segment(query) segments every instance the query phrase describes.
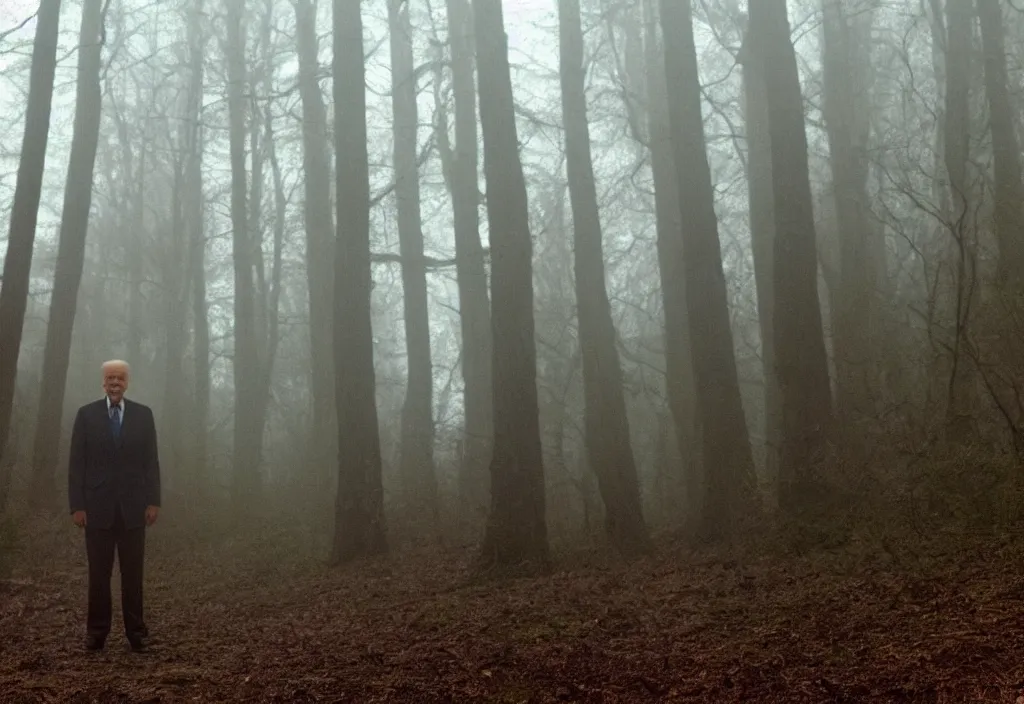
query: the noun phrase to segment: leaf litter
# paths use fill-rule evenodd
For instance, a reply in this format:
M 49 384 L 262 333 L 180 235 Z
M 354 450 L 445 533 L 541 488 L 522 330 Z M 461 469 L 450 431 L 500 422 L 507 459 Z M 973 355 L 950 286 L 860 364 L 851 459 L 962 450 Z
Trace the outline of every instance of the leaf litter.
M 146 619 L 154 636 L 150 654 L 136 655 L 124 650 L 119 614 L 103 653 L 85 653 L 82 648 L 86 582 L 83 549 L 71 542 L 33 547 L 31 554 L 49 557 L 18 565 L 13 578 L 0 583 L 0 702 L 546 702 L 1024 702 L 1024 546 L 1017 542 L 977 536 L 939 547 L 929 559 L 901 564 L 876 556 L 853 563 L 835 555 L 783 556 L 746 548 L 741 555 L 698 553 L 670 540 L 660 541 L 656 555 L 632 562 L 576 556 L 562 560 L 545 576 L 485 582 L 472 578 L 469 551 L 438 548 L 401 551 L 386 559 L 330 569 L 272 534 L 252 543 L 181 551 L 170 538 L 152 538 L 147 559 Z M 119 604 L 115 568 L 114 605 Z

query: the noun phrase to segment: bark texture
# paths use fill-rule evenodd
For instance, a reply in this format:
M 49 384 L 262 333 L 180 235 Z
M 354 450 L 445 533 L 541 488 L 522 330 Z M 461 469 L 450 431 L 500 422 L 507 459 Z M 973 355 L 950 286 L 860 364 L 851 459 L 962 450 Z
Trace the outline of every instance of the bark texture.
M 602 234 L 587 118 L 583 37 L 578 0 L 559 0 L 560 54 L 560 74 L 569 189 L 573 215 L 575 284 L 584 387 L 584 433 L 590 469 L 595 472 L 605 507 L 605 528 L 610 539 L 623 554 L 648 552 L 650 544 L 641 504 L 636 466 L 632 451 L 620 362 L 616 348 L 616 336 L 605 280 Z
M 491 464 L 491 507 L 480 557 L 484 565 L 515 566 L 524 563 L 546 565 L 549 558 L 545 509 L 545 484 L 539 425 L 534 309 L 532 247 L 526 187 L 519 155 L 512 87 L 501 0 L 475 0 L 474 9 L 479 77 L 480 113 L 484 147 L 484 165 L 487 187 L 487 207 L 492 259 L 492 336 L 494 448 Z
M 693 365 L 697 401 L 702 423 L 702 453 L 705 470 L 705 497 L 699 516 L 699 532 L 711 538 L 730 533 L 756 488 L 752 455 L 740 393 L 714 200 L 714 191 L 706 152 L 699 76 L 690 3 L 663 0 L 661 7 L 665 57 L 671 137 L 680 203 L 685 205 L 680 238 Z
M 388 549 L 383 504 L 382 464 L 376 396 L 373 340 L 371 318 L 371 273 L 369 203 L 369 174 L 366 115 L 365 72 L 361 2 L 350 0 L 333 0 L 334 80 L 337 234 L 335 267 L 334 348 L 335 397 L 338 431 L 338 482 L 332 563 L 385 553 Z
M 10 221 L 10 230 L 0 286 L 0 367 L 0 461 L 4 454 L 11 423 L 18 363 L 28 298 L 31 267 L 49 131 L 57 48 L 61 0 L 42 0 L 37 15 L 24 133 Z
M 779 503 L 784 512 L 794 512 L 801 504 L 801 494 L 809 491 L 813 467 L 831 424 L 832 411 L 830 383 L 819 301 L 817 247 L 802 96 L 785 0 L 750 0 L 751 45 L 765 72 L 771 154 L 775 236 L 773 251 L 773 324 L 776 370 L 781 399 L 782 425 L 780 448 Z
M 433 392 L 433 377 L 423 233 L 421 223 L 421 204 L 417 155 L 418 134 L 417 83 L 414 65 L 413 40 L 407 0 L 388 0 L 392 78 L 392 102 L 394 130 L 394 161 L 403 293 L 405 333 L 407 352 L 407 388 L 401 416 L 399 473 L 402 481 L 403 515 L 416 522 L 436 526 L 439 518 L 438 491 L 434 461 Z
M 79 43 L 75 116 L 65 189 L 53 290 L 51 297 L 42 367 L 41 386 L 34 442 L 31 502 L 36 509 L 54 509 L 57 504 L 55 476 L 73 331 L 83 270 L 92 199 L 95 165 L 102 112 L 102 100 L 100 80 L 102 49 L 103 0 L 87 0 L 83 3 Z

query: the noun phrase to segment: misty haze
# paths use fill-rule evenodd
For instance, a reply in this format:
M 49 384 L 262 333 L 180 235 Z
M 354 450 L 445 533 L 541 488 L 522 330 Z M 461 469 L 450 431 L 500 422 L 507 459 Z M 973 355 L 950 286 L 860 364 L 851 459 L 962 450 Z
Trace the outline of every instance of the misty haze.
M 0 0 L 0 702 L 1024 702 L 1024 0 Z

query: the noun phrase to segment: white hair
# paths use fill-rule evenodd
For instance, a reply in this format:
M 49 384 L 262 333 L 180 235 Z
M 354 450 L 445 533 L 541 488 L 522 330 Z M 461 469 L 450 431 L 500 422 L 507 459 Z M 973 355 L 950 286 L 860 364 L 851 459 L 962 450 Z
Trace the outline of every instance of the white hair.
M 123 368 L 126 374 L 130 374 L 130 366 L 126 361 L 118 359 L 105 361 L 101 366 L 101 371 L 105 374 L 112 368 Z

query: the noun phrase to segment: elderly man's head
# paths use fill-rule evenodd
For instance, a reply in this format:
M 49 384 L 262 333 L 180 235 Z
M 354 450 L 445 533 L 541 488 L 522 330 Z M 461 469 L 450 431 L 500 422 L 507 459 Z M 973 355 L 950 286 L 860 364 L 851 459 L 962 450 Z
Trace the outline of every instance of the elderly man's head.
M 130 368 L 127 362 L 120 360 L 110 360 L 102 364 L 103 388 L 112 403 L 116 404 L 120 402 L 128 386 L 130 374 Z

